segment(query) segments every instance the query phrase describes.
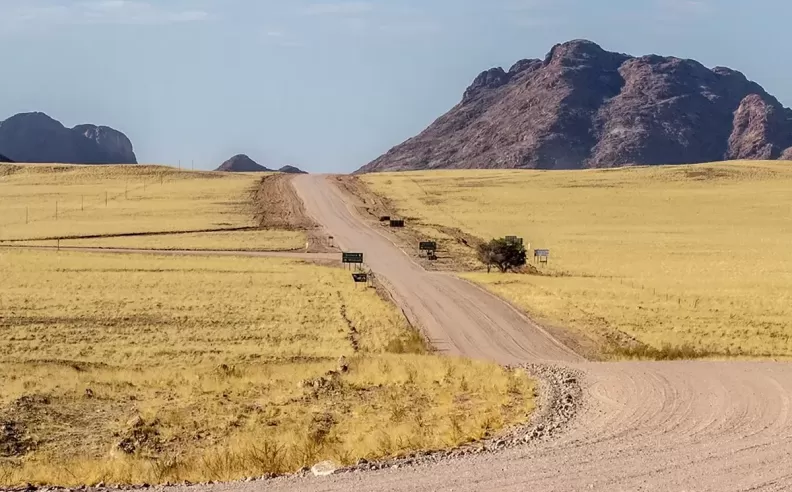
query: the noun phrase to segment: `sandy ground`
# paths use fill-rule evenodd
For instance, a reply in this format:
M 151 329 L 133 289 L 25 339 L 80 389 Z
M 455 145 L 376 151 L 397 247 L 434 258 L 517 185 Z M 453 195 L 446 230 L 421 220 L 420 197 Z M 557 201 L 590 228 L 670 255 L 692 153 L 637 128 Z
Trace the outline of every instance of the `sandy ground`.
M 323 233 L 321 226 L 314 221 L 305 211 L 304 203 L 297 196 L 294 188 L 291 183 L 294 175 L 279 173 L 265 175 L 251 195 L 256 221 L 261 229 L 299 230 L 305 233 L 307 241 L 307 252 L 314 253 L 320 253 L 337 252 L 332 240 Z

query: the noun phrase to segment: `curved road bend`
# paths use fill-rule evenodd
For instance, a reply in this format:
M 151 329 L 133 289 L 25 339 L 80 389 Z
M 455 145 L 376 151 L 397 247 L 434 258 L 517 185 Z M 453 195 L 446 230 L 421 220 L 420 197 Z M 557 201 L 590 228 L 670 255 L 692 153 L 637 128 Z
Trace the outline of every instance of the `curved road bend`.
M 414 262 L 387 238 L 364 223 L 352 210 L 342 193 L 322 175 L 298 175 L 292 182 L 305 205 L 306 212 L 333 235 L 337 244 L 347 251 L 362 252 L 366 263 L 377 275 L 385 278 L 392 294 L 411 319 L 418 322 L 434 346 L 443 353 L 496 361 L 504 365 L 529 361 L 583 361 L 580 357 L 546 333 L 542 328 L 531 322 L 506 303 L 475 286 L 451 275 L 428 272 Z

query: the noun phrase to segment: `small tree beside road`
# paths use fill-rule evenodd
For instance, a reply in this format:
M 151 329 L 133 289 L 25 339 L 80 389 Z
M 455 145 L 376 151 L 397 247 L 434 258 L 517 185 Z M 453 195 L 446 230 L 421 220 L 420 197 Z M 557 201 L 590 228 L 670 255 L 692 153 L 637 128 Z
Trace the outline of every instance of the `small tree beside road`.
M 487 266 L 488 274 L 494 264 L 499 270 L 504 273 L 523 266 L 527 263 L 527 254 L 524 246 L 521 242 L 511 241 L 504 238 L 494 239 L 488 242 L 480 244 L 477 251 L 479 260 Z

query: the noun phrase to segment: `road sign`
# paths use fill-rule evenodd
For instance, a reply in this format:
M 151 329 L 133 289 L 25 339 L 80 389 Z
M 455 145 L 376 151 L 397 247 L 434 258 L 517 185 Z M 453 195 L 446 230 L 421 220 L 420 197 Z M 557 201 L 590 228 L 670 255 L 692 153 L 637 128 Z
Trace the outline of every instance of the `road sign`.
M 550 250 L 548 249 L 539 249 L 535 250 L 534 255 L 536 257 L 549 257 L 550 255 Z
M 364 262 L 363 257 L 364 259 L 363 253 L 342 253 L 342 262 L 346 264 L 363 264 Z
M 425 242 L 420 242 L 419 246 L 419 250 L 422 251 L 428 251 L 433 252 L 437 250 L 437 246 L 436 242 L 432 241 L 427 241 Z
M 402 228 L 406 225 L 403 219 L 390 219 L 390 227 L 395 228 Z
M 355 283 L 367 283 L 368 281 L 368 273 L 353 273 L 352 276 Z

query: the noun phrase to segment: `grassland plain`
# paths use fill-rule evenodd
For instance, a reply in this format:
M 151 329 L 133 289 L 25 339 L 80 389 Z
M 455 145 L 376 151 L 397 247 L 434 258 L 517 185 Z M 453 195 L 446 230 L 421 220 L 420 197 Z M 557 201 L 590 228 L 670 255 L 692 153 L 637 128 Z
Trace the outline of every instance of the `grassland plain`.
M 418 228 L 446 243 L 455 241 L 443 232 L 452 227 L 484 239 L 513 235 L 524 237 L 531 247 L 551 249 L 550 263 L 541 276 L 469 272 L 462 274 L 515 303 L 540 320 L 575 331 L 593 353 L 596 349 L 605 355 L 655 358 L 703 356 L 792 357 L 792 218 L 792 167 L 789 163 L 735 162 L 686 166 L 650 167 L 581 171 L 447 171 L 365 175 L 360 178 L 375 192 L 388 198 Z M 475 264 L 473 249 L 454 245 L 451 250 L 464 256 L 463 263 Z
M 326 458 L 345 463 L 393 455 L 406 450 L 442 448 L 475 439 L 526 420 L 533 407 L 534 383 L 523 373 L 480 362 L 435 356 L 427 353 L 422 337 L 408 326 L 399 312 L 370 289 L 356 288 L 344 270 L 285 260 L 238 258 L 135 256 L 17 250 L 0 251 L 3 282 L 0 291 L 0 487 L 24 483 L 71 485 L 90 483 L 151 483 L 234 479 L 247 476 L 293 471 Z M 348 371 L 339 370 L 340 355 L 348 361 Z
M 50 238 L 72 238 L 170 232 L 201 231 L 190 237 L 161 235 L 73 239 L 68 246 L 85 246 L 152 248 L 186 248 L 188 243 L 190 249 L 250 249 L 263 250 L 294 249 L 305 247 L 305 234 L 299 231 L 272 230 L 260 231 L 231 231 L 257 226 L 251 194 L 261 179 L 261 174 L 189 172 L 161 166 L 85 166 L 63 165 L 23 165 L 1 164 L 0 172 L 0 240 L 38 240 Z M 203 232 L 228 229 L 218 234 Z

